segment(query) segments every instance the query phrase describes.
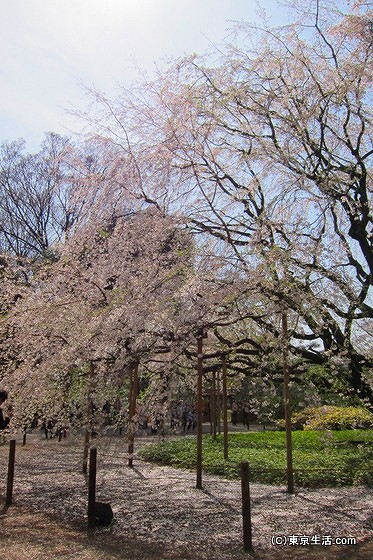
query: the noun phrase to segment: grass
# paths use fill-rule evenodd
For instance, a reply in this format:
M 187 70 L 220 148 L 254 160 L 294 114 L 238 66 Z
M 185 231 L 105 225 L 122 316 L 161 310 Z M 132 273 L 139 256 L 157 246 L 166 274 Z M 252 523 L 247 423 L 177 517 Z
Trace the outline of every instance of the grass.
M 373 487 L 373 430 L 344 430 L 342 431 L 296 431 L 292 433 L 294 481 L 296 485 L 306 487 L 323 487 L 346 486 L 361 484 Z M 203 436 L 203 468 L 205 472 L 221 475 L 230 478 L 239 478 L 240 463 L 246 459 L 249 463 L 251 481 L 275 485 L 286 483 L 286 440 L 284 431 L 270 431 L 266 432 L 238 433 L 229 434 L 229 459 L 224 461 L 223 452 L 223 436 L 215 437 Z M 194 437 L 182 437 L 180 438 L 146 446 L 140 450 L 141 457 L 146 460 L 194 470 L 196 461 L 196 441 Z

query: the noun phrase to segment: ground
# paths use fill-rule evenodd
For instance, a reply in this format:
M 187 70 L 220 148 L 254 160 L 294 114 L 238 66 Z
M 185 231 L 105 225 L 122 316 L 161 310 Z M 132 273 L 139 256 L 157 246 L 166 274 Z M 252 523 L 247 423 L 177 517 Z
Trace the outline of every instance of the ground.
M 87 531 L 87 482 L 81 471 L 83 441 L 71 436 L 60 442 L 54 439 L 45 441 L 38 433 L 29 437 L 25 446 L 17 440 L 16 465 L 12 506 L 0 512 L 0 551 L 6 551 L 7 560 L 221 560 L 242 560 L 251 556 L 242 549 L 241 488 L 239 481 L 232 481 L 209 475 L 203 475 L 203 490 L 197 490 L 195 473 L 141 462 L 135 455 L 133 469 L 128 468 L 126 448 L 123 438 L 116 437 L 97 439 L 98 467 L 96 497 L 98 501 L 110 502 L 114 513 L 112 526 Z M 367 560 L 373 557 L 373 490 L 365 487 L 309 490 L 297 489 L 294 495 L 287 494 L 284 488 L 251 483 L 253 557 L 262 560 L 274 560 L 285 558 L 320 560 Z M 8 454 L 8 446 L 3 444 L 0 448 L 0 497 L 5 497 Z M 328 544 L 333 538 L 355 538 L 357 544 Z M 317 546 L 310 544 L 316 536 L 324 543 Z M 141 439 L 137 445 L 143 445 L 147 440 Z M 287 544 L 293 535 L 294 545 Z M 277 541 L 285 544 L 272 544 L 275 537 Z

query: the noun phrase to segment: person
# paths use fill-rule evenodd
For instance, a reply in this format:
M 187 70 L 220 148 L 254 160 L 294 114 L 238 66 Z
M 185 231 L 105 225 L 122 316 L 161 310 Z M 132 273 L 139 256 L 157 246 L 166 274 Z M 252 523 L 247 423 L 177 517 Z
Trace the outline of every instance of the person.
M 238 403 L 235 401 L 232 402 L 231 413 L 231 420 L 233 425 L 237 425 L 238 415 Z
M 3 412 L 1 406 L 7 399 L 8 398 L 8 394 L 6 390 L 1 390 L 0 393 L 0 431 L 5 429 L 8 425 L 10 421 L 11 415 L 10 413 L 9 417 L 4 417 Z
M 247 427 L 248 430 L 249 428 L 249 420 L 250 410 L 248 402 L 245 401 L 242 406 L 242 419 L 243 425 Z

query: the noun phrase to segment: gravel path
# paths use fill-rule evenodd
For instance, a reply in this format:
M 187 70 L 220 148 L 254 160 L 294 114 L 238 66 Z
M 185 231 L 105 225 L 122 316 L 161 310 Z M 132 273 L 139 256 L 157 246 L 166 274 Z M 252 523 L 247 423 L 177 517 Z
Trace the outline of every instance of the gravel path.
M 97 500 L 111 503 L 115 520 L 110 527 L 95 529 L 94 538 L 102 545 L 106 543 L 106 558 L 205 560 L 241 560 L 249 556 L 242 549 L 241 490 L 239 481 L 231 481 L 211 475 L 203 475 L 203 490 L 195 489 L 195 473 L 146 463 L 135 457 L 133 470 L 127 467 L 127 455 L 123 440 L 113 438 L 97 442 L 98 454 Z M 253 541 L 256 558 L 368 559 L 372 557 L 373 517 L 373 490 L 365 487 L 357 487 L 337 489 L 300 490 L 290 496 L 282 488 L 253 483 L 251 487 Z M 87 492 L 86 480 L 81 473 L 82 442 L 68 438 L 60 442 L 32 437 L 24 448 L 17 442 L 14 491 L 15 515 L 18 507 L 34 512 L 36 520 L 40 514 L 82 534 L 81 550 L 87 550 L 86 520 Z M 11 541 L 12 511 L 11 507 L 0 519 L 3 538 L 8 548 Z M 0 446 L 0 495 L 4 495 L 8 452 L 8 446 Z M 75 552 L 74 559 L 102 557 Z M 356 544 L 347 544 L 347 539 L 356 539 Z M 69 559 L 66 553 L 60 557 Z M 60 558 L 55 553 L 53 560 Z M 336 539 L 344 539 L 335 544 Z

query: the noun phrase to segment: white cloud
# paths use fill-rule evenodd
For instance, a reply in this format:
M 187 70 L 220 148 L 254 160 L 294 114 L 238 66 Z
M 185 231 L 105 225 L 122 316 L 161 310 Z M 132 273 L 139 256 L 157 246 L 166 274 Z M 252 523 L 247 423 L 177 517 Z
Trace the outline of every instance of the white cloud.
M 2 62 L 0 68 L 0 142 L 23 136 L 31 149 L 37 149 L 45 131 L 51 130 L 62 133 L 67 133 L 64 127 L 70 128 L 75 126 L 64 110 L 72 105 L 84 107 L 84 97 L 79 83 L 95 86 L 113 96 L 117 83 L 128 83 L 134 79 L 133 60 L 143 69 L 151 69 L 153 62 L 166 57 L 179 56 L 189 52 L 203 52 L 213 42 L 220 42 L 231 25 L 226 20 L 254 19 L 255 0 L 0 0 L 0 53 Z M 276 0 L 266 0 L 265 4 L 274 5 Z

